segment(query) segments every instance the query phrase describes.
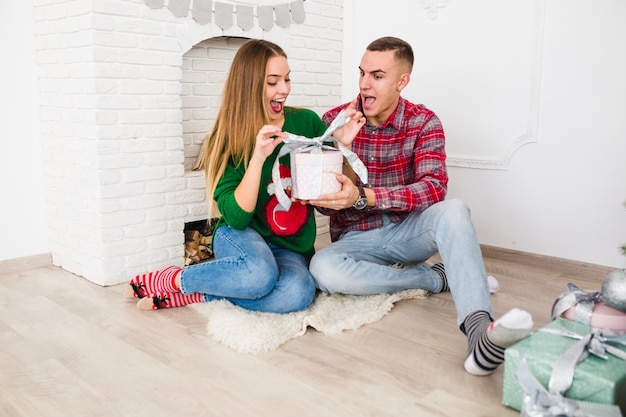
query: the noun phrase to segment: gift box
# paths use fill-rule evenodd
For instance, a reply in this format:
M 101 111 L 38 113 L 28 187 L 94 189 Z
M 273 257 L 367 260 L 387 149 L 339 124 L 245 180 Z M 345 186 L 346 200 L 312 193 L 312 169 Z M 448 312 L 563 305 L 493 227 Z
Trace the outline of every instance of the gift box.
M 590 325 L 595 328 L 602 329 L 608 329 L 617 333 L 626 333 L 626 313 L 608 305 L 604 302 L 604 298 L 608 296 L 609 300 L 613 300 L 615 291 L 611 286 L 603 285 L 603 292 L 599 292 L 583 290 L 573 283 L 569 283 L 564 291 L 559 295 L 552 308 L 552 318 L 562 317 L 571 320 Z
M 518 381 L 516 375 L 516 370 L 522 357 L 526 362 L 531 372 L 543 387 L 547 389 L 554 365 L 561 354 L 579 340 L 572 338 L 545 332 L 540 330 L 505 350 L 504 377 L 502 404 L 520 411 L 525 393 Z M 591 354 L 586 358 L 576 365 L 572 385 L 564 395 L 568 398 L 595 403 L 612 404 L 618 405 L 623 414 L 626 410 L 626 361 L 608 353 L 606 360 Z M 543 329 L 569 332 L 573 332 L 579 335 L 588 335 L 592 330 L 591 326 L 562 318 L 558 318 L 547 325 Z M 626 347 L 619 345 L 617 349 L 626 353 Z
M 609 329 L 617 333 L 626 333 L 626 313 L 606 305 L 604 302 L 596 302 L 593 308 L 590 319 L 590 325 L 595 328 L 605 329 Z M 577 316 L 576 307 L 571 307 L 562 314 L 562 317 L 570 320 L 577 321 L 576 316 Z
M 292 184 L 292 197 L 304 200 L 317 199 L 320 195 L 334 193 L 341 190 L 341 183 L 336 179 L 336 175 L 342 173 L 343 157 L 343 153 L 332 147 L 323 146 L 321 147 L 311 147 L 295 151 L 290 153 Z

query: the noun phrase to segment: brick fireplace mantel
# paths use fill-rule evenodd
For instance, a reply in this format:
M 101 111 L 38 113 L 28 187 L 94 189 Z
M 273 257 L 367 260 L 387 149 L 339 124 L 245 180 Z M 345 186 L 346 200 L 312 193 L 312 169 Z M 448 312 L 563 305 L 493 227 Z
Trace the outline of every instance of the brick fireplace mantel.
M 49 220 L 50 247 L 54 264 L 100 285 L 118 284 L 139 273 L 169 265 L 183 265 L 184 222 L 202 219 L 206 214 L 203 175 L 186 169 L 198 148 L 198 139 L 210 130 L 212 109 L 219 105 L 220 84 L 228 68 L 224 63 L 224 56 L 232 55 L 240 43 L 235 38 L 264 38 L 280 44 L 288 54 L 294 80 L 290 104 L 312 108 L 320 113 L 340 102 L 342 31 L 342 0 L 305 1 L 306 20 L 300 23 L 265 31 L 257 25 L 246 31 L 235 25 L 224 31 L 214 23 L 200 24 L 190 16 L 176 17 L 166 7 L 155 9 L 148 7 L 144 0 L 34 0 L 44 163 Z M 267 6 L 267 1 L 223 2 Z M 203 50 L 207 55 L 201 63 L 193 64 Z

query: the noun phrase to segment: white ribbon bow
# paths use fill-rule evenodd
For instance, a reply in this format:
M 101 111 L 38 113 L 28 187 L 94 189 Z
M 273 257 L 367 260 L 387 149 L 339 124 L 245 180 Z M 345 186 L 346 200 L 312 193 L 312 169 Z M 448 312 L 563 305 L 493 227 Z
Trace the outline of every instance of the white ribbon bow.
M 324 142 L 333 141 L 337 143 L 338 147 L 354 171 L 365 185 L 368 183 L 367 172 L 367 168 L 355 153 L 346 148 L 331 136 L 334 132 L 345 125 L 349 121 L 349 117 L 345 117 L 345 110 L 342 110 L 329 126 L 322 136 L 311 138 L 292 134 L 287 132 L 288 136 L 284 140 L 284 144 L 277 156 L 272 169 L 272 179 L 275 186 L 275 194 L 279 203 L 275 211 L 288 211 L 292 203 L 281 185 L 279 165 L 279 158 L 293 151 L 300 151 L 308 147 L 321 148 Z

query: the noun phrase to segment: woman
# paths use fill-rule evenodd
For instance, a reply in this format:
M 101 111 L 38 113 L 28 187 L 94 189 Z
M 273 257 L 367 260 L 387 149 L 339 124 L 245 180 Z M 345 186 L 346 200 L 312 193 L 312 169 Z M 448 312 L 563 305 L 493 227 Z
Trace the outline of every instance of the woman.
M 290 165 L 288 154 L 279 160 L 281 184 L 273 184 L 272 167 L 287 132 L 306 137 L 319 137 L 327 128 L 317 114 L 310 110 L 286 107 L 285 102 L 290 92 L 290 70 L 285 52 L 277 45 L 263 40 L 250 40 L 241 46 L 234 58 L 224 87 L 223 102 L 214 127 L 204 144 L 201 155 L 201 164 L 205 170 L 207 194 L 213 196 L 214 204 L 209 204 L 209 219 L 221 214 L 214 231 L 212 244 L 215 260 L 182 268 L 175 266 L 135 277 L 125 288 L 124 295 L 129 298 L 140 298 L 137 305 L 142 310 L 167 308 L 224 298 L 245 309 L 264 312 L 285 313 L 302 310 L 308 307 L 315 296 L 316 285 L 307 267 L 313 252 L 316 230 L 313 206 L 292 203 L 288 211 L 277 210 L 278 202 L 274 191 L 277 187 L 290 188 Z M 351 120 L 337 135 L 348 144 L 364 123 L 364 118 L 352 106 L 347 114 Z

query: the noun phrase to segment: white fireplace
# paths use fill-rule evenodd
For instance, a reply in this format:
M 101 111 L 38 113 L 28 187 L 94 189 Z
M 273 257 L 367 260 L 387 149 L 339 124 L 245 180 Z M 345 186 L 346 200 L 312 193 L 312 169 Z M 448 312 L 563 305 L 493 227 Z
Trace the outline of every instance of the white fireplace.
M 205 136 L 210 130 L 220 102 L 221 88 L 233 55 L 246 38 L 263 38 L 280 44 L 289 55 L 293 84 L 289 104 L 311 108 L 320 113 L 340 103 L 342 36 L 342 0 L 287 1 L 132 0 L 33 0 L 40 83 L 42 134 L 49 220 L 50 246 L 54 264 L 101 285 L 123 283 L 136 274 L 170 265 L 183 265 L 184 223 L 207 218 L 203 173 L 190 170 Z

